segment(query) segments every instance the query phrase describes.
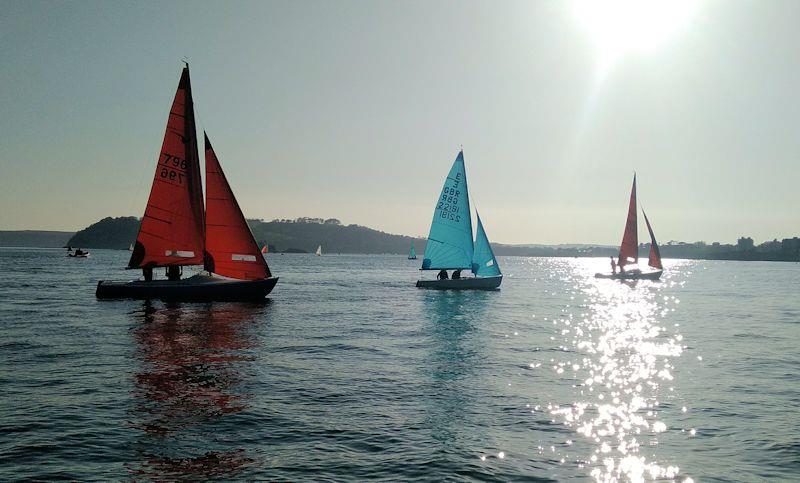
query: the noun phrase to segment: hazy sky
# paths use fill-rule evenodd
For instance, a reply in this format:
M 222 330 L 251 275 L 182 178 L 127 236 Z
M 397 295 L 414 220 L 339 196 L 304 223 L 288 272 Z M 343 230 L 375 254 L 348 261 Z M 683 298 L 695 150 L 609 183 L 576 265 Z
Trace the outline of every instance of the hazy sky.
M 333 217 L 394 233 L 426 235 L 443 179 L 463 144 L 471 192 L 491 240 L 503 243 L 620 242 L 632 173 L 638 171 L 640 204 L 647 210 L 660 241 L 733 240 L 744 233 L 761 240 L 800 234 L 797 194 L 800 177 L 800 1 L 666 2 L 677 7 L 657 12 L 631 11 L 617 2 L 604 10 L 562 1 L 470 1 L 104 2 L 33 2 L 0 2 L 0 229 L 79 229 L 105 216 L 142 215 L 184 55 L 190 58 L 199 128 L 207 130 L 246 216 L 256 218 Z

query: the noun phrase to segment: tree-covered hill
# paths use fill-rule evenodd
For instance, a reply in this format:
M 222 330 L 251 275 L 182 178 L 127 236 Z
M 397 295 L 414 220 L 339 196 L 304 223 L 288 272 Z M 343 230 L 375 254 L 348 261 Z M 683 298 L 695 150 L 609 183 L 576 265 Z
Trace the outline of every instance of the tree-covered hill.
M 247 220 L 259 246 L 269 244 L 271 251 L 300 251 L 313 252 L 321 244 L 325 253 L 394 253 L 398 254 L 407 253 L 411 245 L 412 237 L 390 234 L 357 225 L 343 225 L 334 219 L 300 218 L 296 220 L 277 220 L 266 222 L 259 220 Z M 139 228 L 140 220 L 134 217 L 122 217 L 118 218 L 106 218 L 78 232 L 67 242 L 72 247 L 96 248 L 127 249 L 135 240 Z M 425 239 L 418 238 L 413 241 L 419 254 L 424 251 Z
M 121 217 L 115 218 L 107 217 L 76 233 L 68 242 L 69 246 L 77 248 L 96 248 L 119 249 L 127 249 L 135 240 L 139 229 L 140 221 L 135 217 Z

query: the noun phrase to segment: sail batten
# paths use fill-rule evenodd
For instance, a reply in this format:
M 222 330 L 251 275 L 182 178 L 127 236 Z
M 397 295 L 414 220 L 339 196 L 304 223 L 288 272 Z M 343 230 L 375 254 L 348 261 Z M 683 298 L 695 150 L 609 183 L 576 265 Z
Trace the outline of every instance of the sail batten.
M 446 178 L 434 212 L 421 270 L 462 269 L 472 269 L 473 248 L 472 229 L 466 174 L 462 150 L 457 156 Z
M 202 189 L 189 70 L 185 66 L 171 106 L 164 137 L 149 197 L 129 263 L 127 268 L 141 268 L 182 265 L 201 265 L 203 260 L 204 244 L 203 228 L 204 216 Z M 192 257 L 177 258 L 168 256 L 168 252 L 195 253 Z
M 243 280 L 258 280 L 270 277 L 271 273 L 252 234 L 207 136 L 205 136 L 206 180 L 206 223 L 205 227 L 206 249 L 204 267 L 210 272 L 232 278 Z
M 638 233 L 636 187 L 636 176 L 634 175 L 629 204 L 629 208 L 624 232 L 619 254 L 618 263 L 620 267 L 630 264 L 636 264 L 638 259 Z
M 643 209 L 643 213 L 648 231 L 650 236 L 651 241 L 648 264 L 651 267 L 658 269 L 663 270 L 663 266 L 660 253 L 660 250 L 650 223 L 648 218 L 646 214 Z

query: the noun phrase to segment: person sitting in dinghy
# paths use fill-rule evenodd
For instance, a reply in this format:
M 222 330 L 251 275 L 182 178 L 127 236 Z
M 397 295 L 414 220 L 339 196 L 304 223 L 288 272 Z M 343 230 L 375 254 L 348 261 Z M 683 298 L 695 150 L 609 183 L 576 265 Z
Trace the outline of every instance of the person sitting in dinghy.
M 451 278 L 454 280 L 461 279 L 461 270 L 458 270 L 454 271 Z
M 439 280 L 446 280 L 449 278 L 446 270 L 443 269 L 438 273 L 437 278 Z

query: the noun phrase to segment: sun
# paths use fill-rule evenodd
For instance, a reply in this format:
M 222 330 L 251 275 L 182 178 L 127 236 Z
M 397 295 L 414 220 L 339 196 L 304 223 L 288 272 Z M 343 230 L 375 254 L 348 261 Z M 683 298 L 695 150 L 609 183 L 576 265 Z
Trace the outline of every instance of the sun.
M 691 18 L 697 6 L 697 0 L 572 0 L 571 7 L 578 21 L 591 38 L 597 49 L 599 73 L 603 76 L 621 57 L 633 53 L 644 53 L 653 51 L 660 47 L 682 30 Z

